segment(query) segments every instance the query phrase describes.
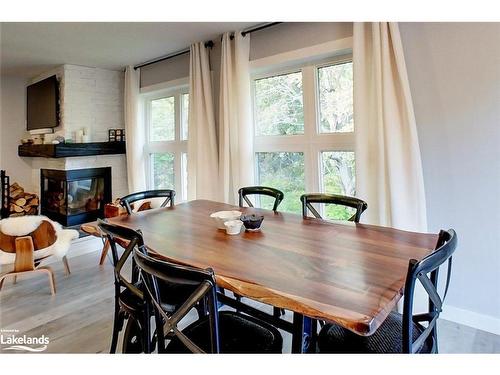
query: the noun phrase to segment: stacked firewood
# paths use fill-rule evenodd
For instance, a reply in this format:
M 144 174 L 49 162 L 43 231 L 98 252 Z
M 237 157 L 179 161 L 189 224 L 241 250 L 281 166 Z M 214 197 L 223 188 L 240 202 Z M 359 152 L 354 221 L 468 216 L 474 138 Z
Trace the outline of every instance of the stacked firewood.
M 39 198 L 36 194 L 30 193 L 26 193 L 22 187 L 17 183 L 13 183 L 9 188 L 10 215 L 11 217 L 29 215 L 34 215 L 38 214 Z

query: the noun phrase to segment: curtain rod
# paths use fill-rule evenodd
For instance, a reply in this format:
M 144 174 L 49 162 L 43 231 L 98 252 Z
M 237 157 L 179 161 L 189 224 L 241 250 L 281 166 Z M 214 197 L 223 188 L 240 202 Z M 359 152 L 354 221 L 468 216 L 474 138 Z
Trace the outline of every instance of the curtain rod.
M 244 37 L 248 34 L 253 32 L 265 29 L 282 23 L 283 22 L 275 22 L 273 23 L 269 23 L 246 30 L 242 31 L 241 34 Z M 231 40 L 235 39 L 234 38 L 234 34 L 231 34 L 230 37 Z M 223 37 L 221 35 L 221 42 Z
M 154 59 L 145 62 L 134 66 L 134 70 L 163 61 L 169 59 L 185 54 L 190 52 L 190 48 L 185 48 L 185 49 Z M 262 30 L 282 23 L 283 22 L 272 22 L 249 29 L 242 31 L 241 34 L 243 37 L 250 33 Z M 212 48 L 214 45 L 213 41 L 209 41 L 205 43 L 205 48 Z M 232 35 L 231 39 L 234 37 Z
M 273 23 L 269 23 L 259 26 L 246 30 L 242 31 L 241 34 L 243 37 L 250 33 L 254 32 L 271 27 L 283 23 L 281 22 L 271 22 Z
M 190 52 L 190 48 L 185 48 L 185 49 L 163 56 L 150 60 L 140 64 L 134 66 L 134 70 L 163 61 L 169 59 L 185 54 Z M 213 41 L 210 40 L 205 43 L 205 48 L 212 48 L 214 45 Z

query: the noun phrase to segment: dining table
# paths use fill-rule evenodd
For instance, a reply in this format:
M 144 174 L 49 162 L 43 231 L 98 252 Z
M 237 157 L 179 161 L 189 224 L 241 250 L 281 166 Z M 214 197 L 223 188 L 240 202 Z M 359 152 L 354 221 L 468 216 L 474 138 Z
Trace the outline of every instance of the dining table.
M 404 294 L 404 287 L 409 261 L 413 259 L 419 260 L 432 252 L 437 241 L 438 234 L 409 232 L 392 228 L 351 222 L 339 222 L 314 218 L 303 218 L 302 215 L 250 207 L 240 207 L 209 200 L 194 200 L 170 206 L 107 219 L 111 223 L 142 231 L 147 250 L 164 260 L 199 268 L 210 268 L 214 270 L 218 286 L 237 295 L 293 312 L 292 322 L 219 293 L 219 300 L 225 304 L 269 322 L 292 334 L 292 353 L 311 352 L 316 335 L 316 320 L 337 324 L 359 335 L 367 336 L 374 333 Z M 229 235 L 217 228 L 210 214 L 225 210 L 238 210 L 245 214 L 264 215 L 264 220 L 260 231 L 242 231 L 237 235 Z

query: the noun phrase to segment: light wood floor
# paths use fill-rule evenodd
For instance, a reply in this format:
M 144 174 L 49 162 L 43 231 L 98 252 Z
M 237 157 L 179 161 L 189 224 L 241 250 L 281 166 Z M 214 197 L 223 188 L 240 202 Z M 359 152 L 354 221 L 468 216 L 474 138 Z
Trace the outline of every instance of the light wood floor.
M 109 261 L 102 266 L 98 266 L 100 252 L 97 251 L 69 259 L 72 274 L 65 277 L 62 263 L 54 263 L 50 265 L 55 272 L 57 291 L 55 296 L 51 297 L 47 277 L 39 276 L 28 279 L 20 279 L 14 285 L 10 279 L 6 281 L 0 295 L 0 329 L 19 329 L 19 335 L 36 336 L 45 335 L 51 339 L 46 352 L 57 353 L 108 353 L 112 328 L 113 306 L 113 280 L 112 267 Z M 439 345 L 441 353 L 500 353 L 500 336 L 447 321 L 441 320 L 439 324 Z M 284 343 L 283 353 L 290 353 L 291 338 L 289 334 L 283 333 Z

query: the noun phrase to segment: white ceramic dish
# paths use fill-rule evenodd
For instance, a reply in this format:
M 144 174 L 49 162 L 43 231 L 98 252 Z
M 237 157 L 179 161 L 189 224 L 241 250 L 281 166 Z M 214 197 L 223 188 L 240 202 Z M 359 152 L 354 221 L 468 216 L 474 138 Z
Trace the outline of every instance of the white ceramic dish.
M 243 222 L 239 220 L 229 220 L 231 221 L 227 221 L 223 224 L 225 225 L 226 233 L 230 235 L 236 235 L 240 233 Z
M 218 229 L 222 229 L 222 230 L 226 229 L 224 223 L 228 221 L 235 220 L 239 219 L 242 213 L 239 211 L 232 210 L 234 211 L 220 211 L 212 213 L 210 216 L 214 221 Z

